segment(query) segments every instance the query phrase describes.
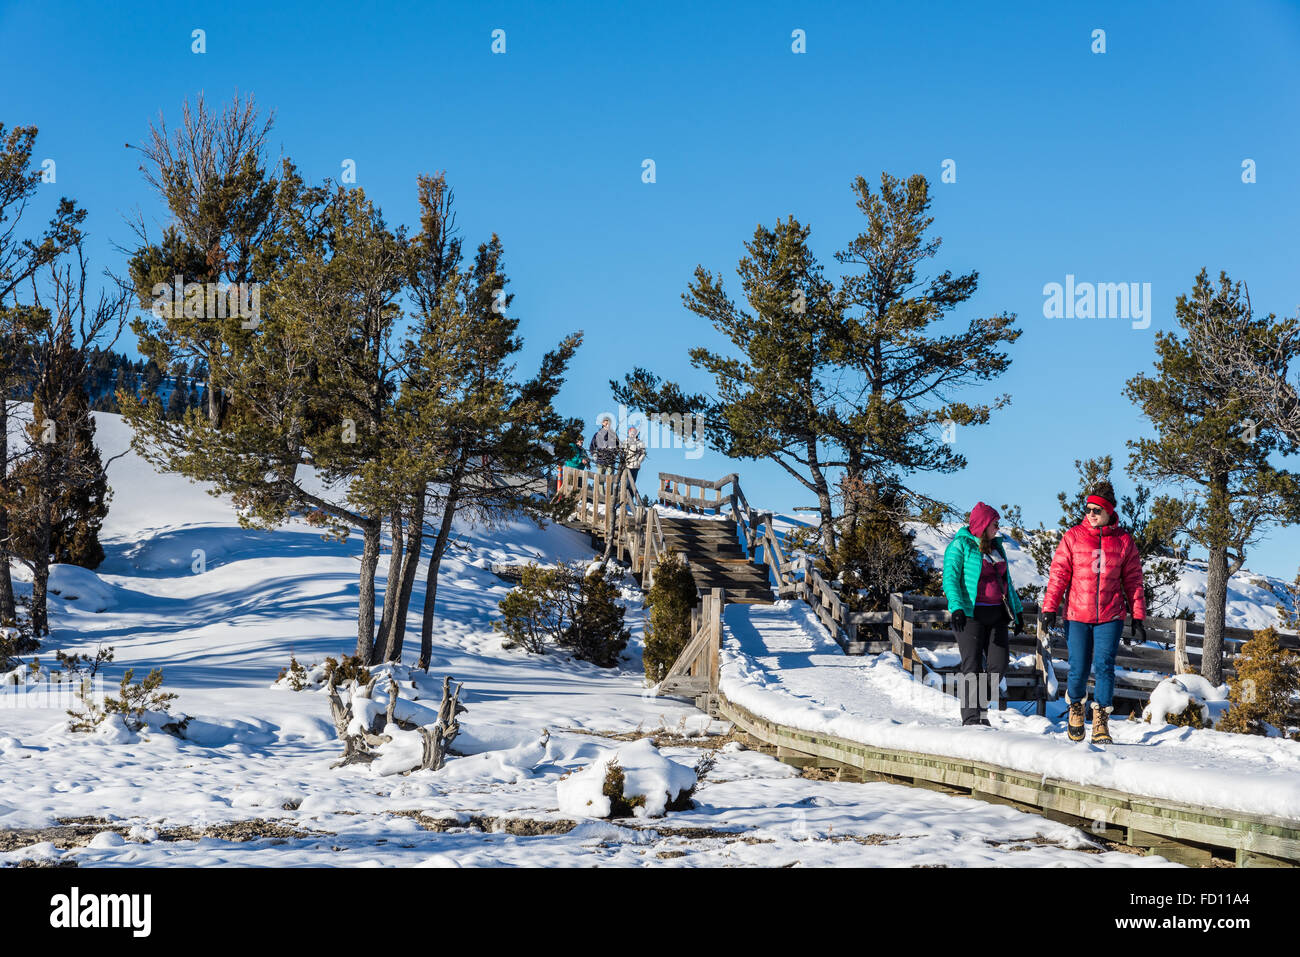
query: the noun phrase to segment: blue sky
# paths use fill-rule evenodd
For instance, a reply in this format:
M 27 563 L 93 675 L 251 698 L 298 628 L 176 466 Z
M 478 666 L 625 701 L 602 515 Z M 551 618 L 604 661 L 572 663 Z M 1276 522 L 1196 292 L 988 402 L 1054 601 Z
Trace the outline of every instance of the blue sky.
M 690 345 L 721 343 L 680 301 L 697 263 L 730 277 L 754 226 L 792 214 L 811 227 L 813 248 L 833 274 L 834 256 L 862 227 L 849 187 L 854 176 L 925 174 L 933 182 L 933 231 L 945 239 L 937 268 L 980 272 L 979 292 L 951 322 L 1008 310 L 1024 331 L 1006 376 L 969 399 L 1008 391 L 1013 403 L 988 426 L 957 433 L 970 466 L 955 476 L 918 478 L 916 486 L 966 509 L 978 500 L 1021 503 L 1028 519 L 1056 522 L 1055 492 L 1074 483 L 1074 459 L 1110 453 L 1123 465 L 1126 440 L 1145 434 L 1146 423 L 1121 395 L 1125 379 L 1151 367 L 1153 334 L 1174 325 L 1173 304 L 1202 266 L 1248 281 L 1256 308 L 1292 316 L 1300 302 L 1296 215 L 1299 205 L 1300 3 L 863 4 L 161 4 L 0 3 L 0 29 L 9 80 L 0 91 L 0 121 L 40 127 L 36 155 L 57 162 L 57 183 L 44 186 L 32 222 L 67 194 L 89 209 L 95 262 L 121 272 L 135 210 L 157 225 L 162 214 L 124 143 L 140 144 L 160 109 L 170 121 L 200 89 L 215 103 L 248 92 L 277 115 L 273 141 L 312 180 L 338 176 L 345 158 L 357 163 L 357 181 L 396 224 L 415 222 L 415 175 L 444 168 L 456 192 L 463 235 L 470 244 L 499 232 L 530 362 L 571 329 L 587 333 L 560 406 L 590 421 L 613 406 L 607 383 L 639 364 L 698 388 L 708 385 L 686 361 Z M 1150 282 L 1153 300 L 1151 328 L 1135 330 L 1127 319 L 1044 319 L 1042 287 L 1070 275 L 1091 282 Z M 643 472 L 741 473 L 750 502 L 778 509 L 814 502 L 775 466 L 653 449 Z M 1292 530 L 1279 530 L 1253 553 L 1251 567 L 1290 578 L 1300 558 Z M 491 53 L 493 29 L 506 30 L 506 54 Z M 194 29 L 206 30 L 207 53 L 190 52 Z M 946 158 L 956 161 L 957 182 L 938 182 Z M 1242 183 L 1241 163 L 1253 158 L 1258 182 Z M 1091 52 L 1094 29 L 1106 30 L 1106 53 Z M 807 53 L 791 52 L 794 29 L 805 30 Z M 656 163 L 656 183 L 641 182 L 645 158 Z

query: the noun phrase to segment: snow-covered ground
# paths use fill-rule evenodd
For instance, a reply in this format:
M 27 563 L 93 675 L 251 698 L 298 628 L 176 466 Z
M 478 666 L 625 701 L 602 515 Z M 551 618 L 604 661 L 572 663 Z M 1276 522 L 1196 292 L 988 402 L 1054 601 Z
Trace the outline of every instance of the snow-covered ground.
M 728 728 L 683 703 L 647 695 L 640 664 L 643 617 L 638 593 L 630 583 L 624 594 L 633 636 L 622 667 L 603 670 L 556 654 L 540 657 L 503 649 L 490 623 L 508 586 L 489 572 L 491 563 L 589 558 L 587 538 L 563 527 L 461 528 L 459 546 L 445 561 L 438 595 L 433 662 L 427 678 L 400 667 L 395 675 L 435 702 L 443 674 L 465 683 L 458 752 L 441 771 L 384 775 L 362 764 L 331 770 L 340 753 L 324 693 L 271 687 L 292 653 L 304 664 L 351 653 L 354 646 L 359 542 L 326 542 L 305 523 L 267 532 L 239 529 L 229 505 L 176 476 L 158 475 L 131 453 L 109 466 L 114 500 L 102 537 L 108 557 L 97 573 L 59 569 L 60 595 L 51 599 L 53 633 L 38 654 L 48 666 L 56 649 L 84 653 L 109 644 L 117 650 L 106 677 L 114 685 L 126 668 L 162 668 L 177 711 L 193 716 L 184 740 L 158 731 L 72 734 L 59 708 L 0 707 L 0 865 L 27 859 L 97 865 L 669 865 L 1168 865 L 1162 859 L 1106 850 L 1073 828 L 1016 810 L 894 785 L 839 783 L 806 779 L 784 764 L 725 740 Z M 611 823 L 561 811 L 561 782 L 654 730 L 665 759 L 700 772 L 693 809 Z M 117 416 L 100 413 L 98 441 L 106 459 L 126 449 L 130 434 Z M 826 648 L 828 681 L 866 663 L 833 657 Z M 407 635 L 408 662 L 419 637 Z

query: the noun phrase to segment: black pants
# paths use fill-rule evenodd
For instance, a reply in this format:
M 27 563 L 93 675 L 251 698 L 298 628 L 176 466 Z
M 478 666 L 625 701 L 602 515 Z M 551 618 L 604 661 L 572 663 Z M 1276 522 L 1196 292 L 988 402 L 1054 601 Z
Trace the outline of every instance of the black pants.
M 962 724 L 974 723 L 984 716 L 987 705 L 1001 700 L 998 687 L 1009 661 L 1009 620 L 1003 606 L 977 606 L 972 615 L 967 617 L 964 629 L 956 635 L 961 658 L 958 696 L 961 706 Z

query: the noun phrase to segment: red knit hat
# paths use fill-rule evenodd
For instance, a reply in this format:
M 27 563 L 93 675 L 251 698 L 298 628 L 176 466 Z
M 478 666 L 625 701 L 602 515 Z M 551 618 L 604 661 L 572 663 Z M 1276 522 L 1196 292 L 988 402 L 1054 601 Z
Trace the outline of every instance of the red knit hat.
M 996 510 L 982 502 L 978 502 L 972 510 L 968 525 L 971 533 L 979 538 L 987 528 L 1000 517 Z
M 1106 511 L 1108 515 L 1113 517 L 1115 514 L 1115 507 L 1114 503 L 1099 495 L 1093 494 L 1086 497 L 1086 503 L 1096 505 L 1101 507 Z

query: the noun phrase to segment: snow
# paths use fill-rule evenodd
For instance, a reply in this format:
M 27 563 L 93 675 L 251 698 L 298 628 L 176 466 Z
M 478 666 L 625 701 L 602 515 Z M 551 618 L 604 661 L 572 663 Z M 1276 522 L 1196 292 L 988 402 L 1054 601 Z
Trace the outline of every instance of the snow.
M 622 794 L 625 798 L 642 797 L 645 805 L 633 809 L 637 817 L 662 817 L 666 812 L 666 806 L 696 785 L 695 770 L 663 756 L 648 739 L 640 739 L 603 756 L 587 768 L 558 782 L 557 791 L 560 812 L 582 817 L 606 818 L 611 814 L 611 799 L 602 792 L 610 764 L 616 763 L 624 770 Z
M 1300 742 L 1136 722 L 1111 721 L 1113 745 L 1105 747 L 1069 742 L 1061 715 L 1065 704 L 1052 701 L 1048 717 L 990 710 L 991 727 L 960 727 L 957 700 L 906 673 L 895 655 L 846 657 L 805 603 L 782 601 L 772 605 L 727 605 L 719 689 L 732 701 L 765 718 L 797 729 L 830 734 L 871 745 L 990 763 L 1070 781 L 1207 806 L 1300 819 Z
M 1149 701 L 1142 714 L 1142 721 L 1158 724 L 1168 723 L 1168 716 L 1181 714 L 1193 703 L 1197 706 L 1205 723 L 1211 727 L 1228 708 L 1229 688 L 1227 684 L 1214 685 L 1200 675 L 1183 674 L 1168 677 L 1161 681 L 1152 691 Z
M 355 645 L 359 539 L 328 541 L 302 521 L 269 531 L 240 528 L 229 502 L 178 476 L 157 474 L 128 448 L 131 432 L 117 416 L 97 412 L 97 439 L 106 460 L 114 496 L 101 539 L 108 557 L 95 572 L 70 571 L 50 604 L 52 632 L 37 655 L 48 665 L 57 651 L 89 653 L 111 644 L 117 658 L 104 669 L 105 686 L 113 690 L 126 668 L 164 670 L 163 690 L 179 693 L 172 712 L 191 716 L 181 737 L 159 730 L 166 717 L 153 714 L 138 732 L 112 718 L 95 734 L 72 734 L 62 708 L 32 706 L 17 697 L 0 708 L 0 829 L 49 827 L 74 816 L 104 822 L 85 845 L 62 848 L 45 839 L 0 855 L 0 866 L 26 859 L 94 866 L 907 866 L 1170 866 L 1164 859 L 1109 851 L 1078 829 L 1013 809 L 891 784 L 850 784 L 806 779 L 774 758 L 717 740 L 731 728 L 683 702 L 653 697 L 640 666 L 644 617 L 637 588 L 625 581 L 622 594 L 632 638 L 618 668 L 602 669 L 555 652 L 541 657 L 505 648 L 491 626 L 509 585 L 490 573 L 492 563 L 591 561 L 589 537 L 564 527 L 511 520 L 495 528 L 459 524 L 440 580 L 429 673 L 412 670 L 425 583 L 417 578 L 405 664 L 380 672 L 367 714 L 383 714 L 392 676 L 399 685 L 398 717 L 431 724 L 445 674 L 464 684 L 461 731 L 442 770 L 409 772 L 419 734 L 394 727 L 375 764 L 330 768 L 342 754 L 321 682 L 323 658 L 351 655 Z M 744 684 L 742 668 L 755 679 L 750 690 L 792 710 L 832 711 L 841 720 L 873 721 L 899 695 L 893 727 L 925 736 L 951 732 L 947 698 L 931 697 L 889 660 L 848 659 L 785 610 L 789 648 L 738 649 L 731 606 L 724 679 Z M 694 782 L 693 809 L 614 822 L 569 813 L 561 808 L 560 785 L 617 757 L 631 787 L 665 797 Z M 1262 738 L 1243 743 L 1232 767 L 1248 782 L 1293 773 L 1291 743 Z M 1006 739 L 1005 749 L 1052 745 L 1049 723 L 994 713 L 985 740 Z M 309 686 L 297 693 L 275 679 L 292 654 L 309 670 Z M 1196 744 L 1205 731 L 1180 744 L 1190 765 L 1222 757 Z M 1188 732 L 1144 725 L 1147 742 Z M 695 782 L 695 768 L 706 754 L 716 760 Z M 219 829 L 227 824 L 254 829 L 243 837 Z M 797 659 L 826 662 L 815 675 Z M 177 828 L 207 828 L 198 838 Z

